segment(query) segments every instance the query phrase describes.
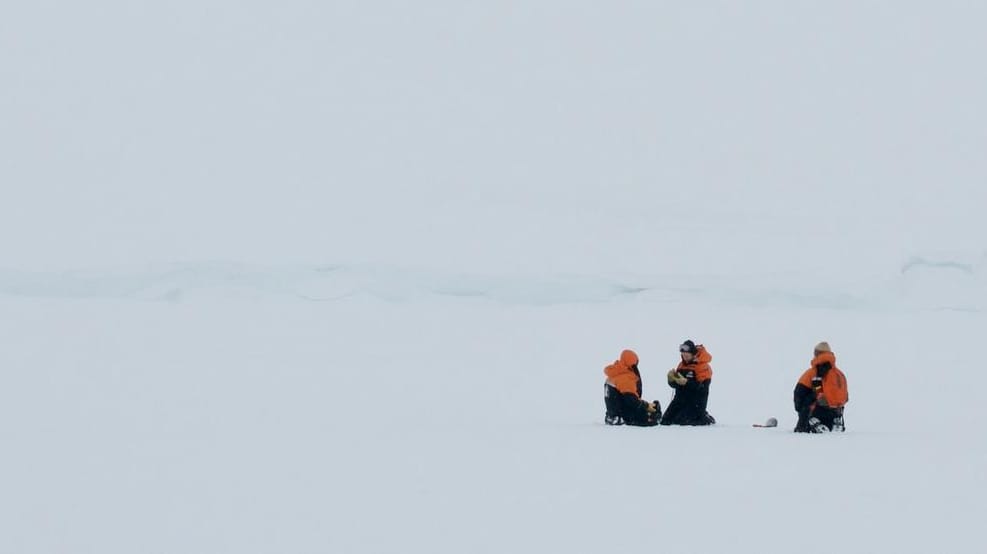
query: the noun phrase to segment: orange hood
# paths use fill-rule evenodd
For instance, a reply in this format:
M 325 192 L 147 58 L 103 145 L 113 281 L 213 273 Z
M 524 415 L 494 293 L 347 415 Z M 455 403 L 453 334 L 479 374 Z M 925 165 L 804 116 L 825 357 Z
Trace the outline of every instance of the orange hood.
M 697 345 L 697 352 L 695 360 L 698 363 L 702 364 L 706 364 L 710 363 L 713 359 L 712 355 L 709 353 L 703 345 Z
M 631 350 L 624 350 L 621 354 L 620 358 L 610 365 L 605 368 L 605 373 L 609 378 L 613 379 L 625 373 L 630 373 L 630 368 L 639 363 L 639 359 L 635 352 Z
M 608 378 L 608 382 L 620 392 L 632 394 L 637 397 L 639 397 L 638 389 L 640 381 L 638 375 L 630 368 L 639 362 L 638 356 L 632 350 L 624 350 L 621 354 L 620 358 L 613 363 L 605 368 L 604 373 Z

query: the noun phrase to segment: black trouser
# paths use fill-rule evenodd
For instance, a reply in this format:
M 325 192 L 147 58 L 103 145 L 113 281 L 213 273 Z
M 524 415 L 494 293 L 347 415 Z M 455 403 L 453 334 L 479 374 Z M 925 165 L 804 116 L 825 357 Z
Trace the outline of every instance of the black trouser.
M 649 414 L 643 401 L 631 393 L 621 393 L 613 386 L 605 383 L 605 394 L 606 414 L 610 417 L 618 416 L 622 418 L 625 424 L 643 426 L 657 425 L 661 412 L 660 405 L 656 400 L 654 404 L 657 411 L 653 414 Z
M 606 416 L 609 418 L 619 417 L 621 413 L 620 394 L 618 390 L 608 384 L 604 384 L 604 396 L 606 408 Z
M 819 433 L 809 422 L 810 419 L 814 418 L 831 431 L 838 427 L 840 431 L 845 430 L 845 422 L 843 418 L 843 408 L 832 408 L 819 406 L 815 406 L 815 409 L 799 411 L 799 418 L 794 432 L 813 433 Z
M 701 383 L 691 382 L 685 386 L 675 388 L 674 396 L 661 420 L 661 425 L 688 425 L 692 426 L 709 425 L 713 423 L 713 418 L 707 414 L 710 380 Z

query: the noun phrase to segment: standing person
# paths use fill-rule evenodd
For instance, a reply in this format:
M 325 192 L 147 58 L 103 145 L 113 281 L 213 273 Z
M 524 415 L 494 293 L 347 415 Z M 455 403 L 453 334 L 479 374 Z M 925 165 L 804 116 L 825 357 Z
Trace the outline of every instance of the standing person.
M 814 349 L 814 356 L 810 368 L 803 373 L 794 390 L 794 405 L 799 418 L 794 432 L 811 433 L 843 432 L 845 428 L 843 415 L 844 407 L 848 400 L 848 392 L 846 376 L 836 365 L 836 358 L 828 343 L 824 341 L 817 344 Z
M 686 425 L 697 426 L 714 424 L 715 420 L 707 411 L 710 384 L 713 373 L 710 364 L 713 358 L 703 345 L 697 345 L 691 340 L 686 340 L 679 348 L 681 360 L 677 368 L 670 370 L 667 375 L 669 386 L 675 390 L 674 396 L 661 420 L 661 425 Z
M 658 401 L 648 402 L 642 399 L 643 385 L 638 367 L 639 359 L 636 353 L 631 350 L 624 350 L 616 361 L 605 368 L 604 372 L 607 377 L 605 385 L 605 399 L 606 411 L 605 424 L 610 425 L 617 425 L 652 426 L 657 425 L 661 415 L 661 408 Z

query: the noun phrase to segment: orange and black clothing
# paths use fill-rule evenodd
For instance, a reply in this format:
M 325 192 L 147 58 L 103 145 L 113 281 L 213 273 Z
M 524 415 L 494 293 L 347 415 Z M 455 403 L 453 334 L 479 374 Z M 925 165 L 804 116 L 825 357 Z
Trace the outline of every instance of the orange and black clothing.
M 835 355 L 831 352 L 821 352 L 815 355 L 810 368 L 803 373 L 794 390 L 794 405 L 799 417 L 795 432 L 821 432 L 837 430 L 844 431 L 843 409 L 848 400 L 848 392 L 846 376 L 836 365 Z M 823 425 L 828 429 L 820 429 Z
M 605 368 L 604 372 L 607 377 L 604 389 L 607 421 L 621 421 L 627 425 L 649 426 L 656 425 L 660 415 L 660 407 L 655 403 L 656 412 L 650 414 L 647 408 L 648 403 L 642 399 L 643 386 L 638 365 L 639 360 L 636 354 L 630 350 L 624 350 L 619 359 Z
M 712 357 L 703 345 L 697 345 L 695 354 L 690 362 L 681 361 L 675 371 L 678 375 L 686 379 L 685 385 L 669 379 L 668 383 L 675 391 L 674 396 L 667 408 L 661 420 L 661 425 L 709 425 L 716 422 L 708 413 L 707 409 L 710 385 L 713 372 L 710 364 Z

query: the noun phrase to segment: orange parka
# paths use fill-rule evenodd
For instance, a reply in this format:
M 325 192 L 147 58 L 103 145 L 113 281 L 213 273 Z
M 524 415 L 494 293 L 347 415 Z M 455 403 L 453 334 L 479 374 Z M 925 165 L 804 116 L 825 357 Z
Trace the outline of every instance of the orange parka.
M 824 398 L 830 408 L 842 408 L 848 401 L 848 390 L 846 376 L 836 365 L 835 355 L 831 352 L 822 352 L 815 356 L 809 369 L 804 372 L 798 381 L 798 385 L 812 391 L 815 399 Z M 821 367 L 825 368 L 828 362 L 829 370 L 820 370 Z
M 621 354 L 620 358 L 605 368 L 604 372 L 607 377 L 607 383 L 614 387 L 622 394 L 631 394 L 640 399 L 642 392 L 642 387 L 640 375 L 637 366 L 639 359 L 635 352 L 631 350 L 624 350 Z

